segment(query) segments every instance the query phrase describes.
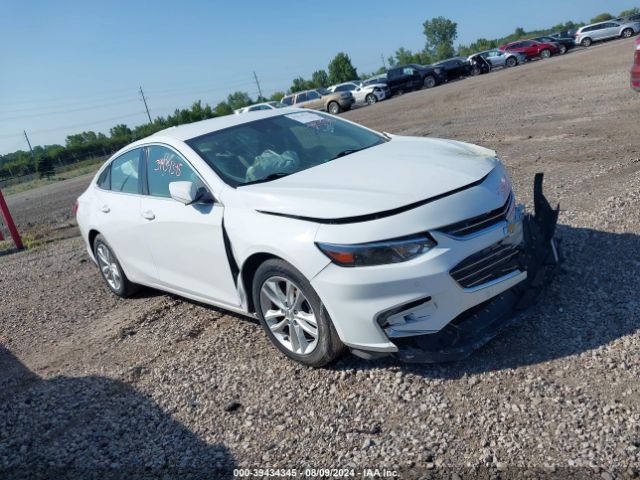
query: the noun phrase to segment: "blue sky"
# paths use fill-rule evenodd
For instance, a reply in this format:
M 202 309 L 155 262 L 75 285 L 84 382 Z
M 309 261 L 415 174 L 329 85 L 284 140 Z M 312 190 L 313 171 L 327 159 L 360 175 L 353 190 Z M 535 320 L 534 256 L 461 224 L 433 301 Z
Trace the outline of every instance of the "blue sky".
M 309 77 L 314 70 L 325 67 L 338 51 L 347 51 L 359 72 L 372 72 L 381 66 L 381 53 L 386 58 L 401 46 L 415 51 L 423 47 L 422 21 L 441 15 L 458 22 L 459 43 L 469 43 L 479 37 L 491 38 L 511 33 L 519 26 L 529 30 L 570 20 L 585 21 L 606 10 L 613 14 L 640 5 L 640 0 L 586 0 L 576 1 L 538 0 L 534 2 L 492 0 L 474 1 L 386 0 L 312 2 L 240 0 L 231 2 L 158 0 L 154 1 L 2 0 L 0 7 L 0 154 L 27 148 L 21 131 L 27 130 L 33 145 L 63 143 L 66 135 L 88 130 L 108 132 L 109 127 L 121 122 L 133 126 L 146 122 L 144 107 L 136 92 L 141 84 L 147 96 L 152 117 L 165 115 L 198 99 L 214 106 L 230 92 L 241 90 L 257 95 L 252 71 L 256 71 L 265 95 L 287 88 L 295 76 Z

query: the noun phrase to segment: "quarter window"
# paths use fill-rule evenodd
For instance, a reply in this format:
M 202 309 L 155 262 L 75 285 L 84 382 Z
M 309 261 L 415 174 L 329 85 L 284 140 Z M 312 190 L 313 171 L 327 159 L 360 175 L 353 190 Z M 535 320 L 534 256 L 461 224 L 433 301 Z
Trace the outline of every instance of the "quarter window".
M 122 155 L 114 160 L 111 165 L 110 172 L 111 180 L 110 182 L 111 190 L 116 192 L 136 194 L 139 193 L 139 171 L 140 155 L 141 149 L 134 149 Z
M 202 182 L 194 171 L 182 157 L 173 150 L 167 147 L 159 145 L 148 146 L 147 174 L 148 190 L 150 195 L 160 197 L 170 197 L 169 184 L 176 181 L 189 181 L 194 183 L 197 189 L 204 186 Z

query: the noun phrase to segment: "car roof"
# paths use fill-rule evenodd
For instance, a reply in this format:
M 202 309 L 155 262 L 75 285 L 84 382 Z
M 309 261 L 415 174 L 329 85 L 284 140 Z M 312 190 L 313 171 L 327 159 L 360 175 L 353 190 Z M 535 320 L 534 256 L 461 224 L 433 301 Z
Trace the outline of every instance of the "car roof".
M 171 138 L 176 140 L 183 141 L 198 137 L 209 133 L 261 119 L 297 112 L 308 112 L 308 109 L 292 108 L 282 108 L 278 109 L 263 110 L 248 112 L 243 115 L 228 115 L 168 128 L 157 132 L 148 137 L 139 141 L 141 143 L 147 143 L 157 137 Z

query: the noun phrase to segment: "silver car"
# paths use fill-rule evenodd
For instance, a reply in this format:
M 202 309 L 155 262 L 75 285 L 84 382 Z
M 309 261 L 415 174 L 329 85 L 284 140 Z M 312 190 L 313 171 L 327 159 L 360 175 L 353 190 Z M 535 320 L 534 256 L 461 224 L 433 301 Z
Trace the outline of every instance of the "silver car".
M 517 52 L 501 51 L 497 49 L 493 49 L 474 54 L 469 57 L 469 61 L 477 55 L 481 56 L 491 64 L 492 68 L 499 67 L 512 67 L 524 63 L 526 60 L 526 56 Z
M 575 34 L 575 43 L 584 47 L 589 47 L 593 42 L 615 38 L 628 38 L 640 32 L 640 22 L 630 22 L 624 23 L 617 21 L 611 20 L 581 27 Z

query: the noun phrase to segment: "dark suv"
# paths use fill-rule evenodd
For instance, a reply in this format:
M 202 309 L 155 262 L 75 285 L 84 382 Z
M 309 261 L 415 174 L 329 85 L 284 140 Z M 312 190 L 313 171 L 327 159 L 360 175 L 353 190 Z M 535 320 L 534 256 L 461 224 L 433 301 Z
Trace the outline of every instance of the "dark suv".
M 443 69 L 437 67 L 435 68 L 429 65 L 409 64 L 395 67 L 388 70 L 386 83 L 390 89 L 392 95 L 420 89 L 424 87 L 431 88 L 446 81 Z

